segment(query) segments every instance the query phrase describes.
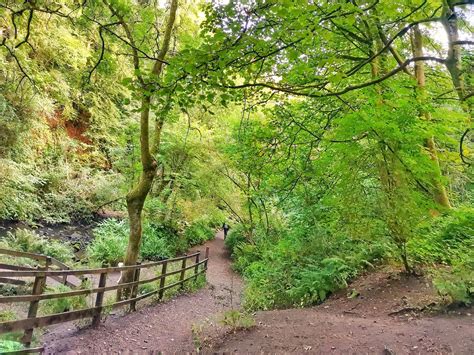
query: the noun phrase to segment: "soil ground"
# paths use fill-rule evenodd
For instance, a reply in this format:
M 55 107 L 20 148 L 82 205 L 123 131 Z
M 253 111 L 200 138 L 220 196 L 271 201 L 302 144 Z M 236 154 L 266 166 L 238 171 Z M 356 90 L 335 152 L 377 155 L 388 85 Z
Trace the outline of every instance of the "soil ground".
M 259 312 L 255 315 L 256 324 L 252 329 L 233 332 L 221 326 L 218 321 L 224 311 L 238 306 L 243 283 L 238 276 L 231 271 L 229 258 L 224 248 L 222 234 L 218 233 L 216 239 L 204 245 L 210 248 L 210 256 L 207 287 L 193 294 L 183 295 L 164 303 L 145 306 L 136 312 L 122 316 L 111 316 L 96 329 L 88 328 L 78 331 L 72 330 L 69 334 L 52 332 L 45 337 L 47 353 L 63 354 L 134 353 L 183 353 L 195 351 L 196 347 L 203 345 L 202 353 L 296 353 L 343 354 L 474 354 L 474 321 L 471 308 L 438 315 L 426 313 L 439 300 L 429 281 L 420 277 L 403 277 L 398 270 L 387 269 L 369 273 L 356 280 L 348 289 L 332 296 L 328 301 L 317 307 Z
M 431 314 L 426 312 L 439 300 L 429 281 L 420 277 L 403 277 L 398 270 L 386 269 L 365 275 L 352 284 L 347 290 L 334 295 L 322 305 L 307 309 L 294 309 L 260 312 L 256 313 L 256 326 L 249 330 L 228 334 L 224 339 L 214 339 L 209 351 L 221 353 L 235 352 L 242 353 L 296 353 L 345 354 L 474 354 L 474 320 L 471 314 L 472 309 L 460 309 L 444 314 Z M 351 294 L 356 297 L 347 297 Z
M 136 312 L 121 316 L 110 316 L 97 329 L 87 328 L 77 331 L 72 326 L 69 333 L 52 331 L 44 337 L 46 354 L 65 354 L 131 353 L 157 351 L 169 353 L 194 351 L 195 347 L 192 338 L 192 326 L 228 309 L 239 306 L 242 284 L 241 280 L 230 268 L 229 256 L 225 249 L 222 233 L 218 233 L 215 239 L 195 249 L 204 250 L 206 246 L 210 248 L 210 257 L 207 275 L 208 286 L 192 294 L 185 294 L 166 302 L 153 305 L 144 306 Z

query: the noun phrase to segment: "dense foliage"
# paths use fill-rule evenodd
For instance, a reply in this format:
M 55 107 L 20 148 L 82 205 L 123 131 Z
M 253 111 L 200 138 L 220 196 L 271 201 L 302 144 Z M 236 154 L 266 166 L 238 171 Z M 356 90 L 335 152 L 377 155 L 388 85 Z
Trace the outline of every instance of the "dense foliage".
M 181 0 L 166 2 L 119 0 L 6 2 L 0 6 L 0 218 L 30 223 L 63 223 L 90 218 L 100 211 L 118 211 L 129 218 L 105 221 L 96 228 L 87 255 L 95 263 L 134 262 L 138 256 L 149 261 L 171 256 L 212 238 L 214 230 L 227 220 L 232 228 L 226 243 L 234 258 L 234 268 L 247 279 L 246 304 L 251 309 L 310 305 L 324 301 L 333 291 L 344 287 L 363 270 L 376 268 L 383 262 L 395 263 L 409 273 L 429 272 L 440 293 L 450 302 L 471 303 L 474 291 L 473 222 L 472 118 L 474 83 L 471 2 L 446 0 L 314 1 L 214 1 L 202 3 Z M 5 243 L 31 246 L 30 250 L 52 254 L 48 241 L 21 231 L 5 239 Z

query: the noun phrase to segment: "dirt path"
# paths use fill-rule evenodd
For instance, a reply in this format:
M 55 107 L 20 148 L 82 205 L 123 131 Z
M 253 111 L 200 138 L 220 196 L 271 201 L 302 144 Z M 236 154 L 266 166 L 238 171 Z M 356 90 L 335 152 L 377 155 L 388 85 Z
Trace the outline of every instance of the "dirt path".
M 472 309 L 457 310 L 450 314 L 430 316 L 417 311 L 439 300 L 428 279 L 401 276 L 399 272 L 389 268 L 371 272 L 355 281 L 348 289 L 334 295 L 320 306 L 304 309 L 294 309 L 260 312 L 256 313 L 256 326 L 249 330 L 230 332 L 216 323 L 216 316 L 228 309 L 239 305 L 243 282 L 230 268 L 230 262 L 223 243 L 222 234 L 218 234 L 216 239 L 206 244 L 210 249 L 210 258 L 208 274 L 208 286 L 194 294 L 184 295 L 164 303 L 151 306 L 145 306 L 137 312 L 123 316 L 110 317 L 97 329 L 72 330 L 68 336 L 62 333 L 47 335 L 46 353 L 63 354 L 136 353 L 147 354 L 161 351 L 165 353 L 185 353 L 195 351 L 191 328 L 197 324 L 203 324 L 200 342 L 204 346 L 203 353 L 273 353 L 358 354 L 474 354 L 474 320 Z
M 327 301 L 319 306 L 306 309 L 294 309 L 260 312 L 256 316 L 256 327 L 250 330 L 229 335 L 214 344 L 211 351 L 221 353 L 235 352 L 244 353 L 298 353 L 339 354 L 474 354 L 474 320 L 472 309 L 458 309 L 448 314 L 432 315 L 422 314 L 418 311 L 438 300 L 438 297 L 430 281 L 423 278 L 403 277 L 396 271 L 379 270 L 363 276 L 352 284 L 349 289 L 334 295 Z M 356 292 L 356 297 L 347 297 L 352 292 Z
M 242 287 L 242 280 L 231 270 L 229 258 L 224 246 L 222 233 L 218 233 L 215 239 L 195 249 L 204 250 L 206 246 L 210 248 L 209 268 L 207 274 L 208 286 L 193 294 L 183 295 L 169 301 L 151 306 L 146 306 L 133 313 L 123 316 L 111 316 L 96 329 L 88 328 L 65 335 L 48 334 L 45 338 L 47 354 L 90 354 L 105 353 L 162 351 L 168 353 L 194 351 L 191 329 L 193 325 L 239 304 Z
M 221 344 L 214 347 L 212 352 L 223 353 L 235 352 L 242 353 L 293 353 L 297 354 L 306 352 L 320 354 L 379 354 L 383 355 L 400 354 L 474 354 L 474 327 L 471 319 L 464 318 L 434 318 L 414 319 L 410 321 L 396 320 L 390 317 L 362 317 L 357 315 L 312 308 L 314 309 L 294 309 L 277 311 L 263 312 L 257 315 L 257 326 L 252 330 L 229 335 Z

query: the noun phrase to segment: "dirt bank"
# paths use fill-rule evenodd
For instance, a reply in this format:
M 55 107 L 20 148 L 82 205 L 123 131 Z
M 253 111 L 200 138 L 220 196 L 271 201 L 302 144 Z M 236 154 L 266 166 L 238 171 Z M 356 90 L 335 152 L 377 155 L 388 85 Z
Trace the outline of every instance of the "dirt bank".
M 470 309 L 459 309 L 446 314 L 434 314 L 426 312 L 439 300 L 429 281 L 423 278 L 405 277 L 396 271 L 383 270 L 365 275 L 351 285 L 349 289 L 332 296 L 328 301 L 317 307 L 306 309 L 294 309 L 260 312 L 256 316 L 256 327 L 250 330 L 228 335 L 225 339 L 216 339 L 212 345 L 212 351 L 219 352 L 262 353 L 295 353 L 344 354 L 472 354 L 474 350 L 474 320 Z

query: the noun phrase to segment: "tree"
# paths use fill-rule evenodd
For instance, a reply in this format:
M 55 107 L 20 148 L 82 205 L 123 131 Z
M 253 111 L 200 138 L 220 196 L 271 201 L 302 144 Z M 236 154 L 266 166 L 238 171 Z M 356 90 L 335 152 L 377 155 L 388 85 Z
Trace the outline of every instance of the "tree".
M 456 18 L 468 2 L 437 2 L 341 1 L 325 4 L 306 4 L 291 2 L 266 3 L 258 2 L 208 6 L 206 47 L 208 54 L 200 65 L 207 69 L 205 82 L 223 89 L 242 90 L 267 106 L 291 107 L 293 102 L 301 100 L 314 101 L 314 105 L 325 110 L 327 123 L 321 127 L 311 121 L 322 115 L 313 110 L 313 119 L 295 119 L 296 113 L 293 108 L 288 108 L 289 114 L 281 115 L 283 131 L 277 132 L 266 142 L 267 155 L 275 155 L 273 151 L 287 148 L 286 171 L 291 171 L 295 161 L 290 159 L 293 150 L 302 150 L 302 146 L 309 147 L 308 158 L 313 156 L 330 142 L 347 145 L 346 152 L 358 145 L 372 147 L 373 161 L 378 167 L 379 200 L 389 233 L 400 248 L 400 254 L 407 270 L 409 269 L 406 245 L 415 227 L 427 211 L 425 206 L 436 203 L 438 208 L 449 208 L 450 204 L 432 134 L 449 125 L 448 121 L 436 124 L 426 119 L 430 111 L 440 108 L 430 98 L 445 90 L 450 93 L 453 87 L 438 85 L 425 88 L 423 65 L 445 77 L 448 72 L 462 104 L 472 90 L 459 94 L 465 86 L 463 80 L 468 71 L 461 70 L 459 55 L 470 41 L 459 41 Z M 422 26 L 427 28 L 444 22 L 451 38 L 447 57 L 425 54 L 417 36 L 412 49 L 403 40 Z M 287 142 L 272 144 L 283 141 L 278 134 L 288 132 L 293 125 L 295 129 Z M 304 183 L 299 173 L 286 189 Z M 430 155 L 426 156 L 419 148 L 420 142 L 424 142 Z M 296 144 L 301 136 L 309 134 L 310 139 L 302 144 Z M 459 135 L 463 120 L 456 123 Z M 419 95 L 414 95 L 407 88 L 416 89 Z M 350 123 L 344 117 L 350 117 L 358 122 Z M 418 120 L 420 113 L 426 118 L 422 121 Z M 445 170 L 447 162 L 442 161 L 441 165 Z M 375 110 L 368 107 L 367 102 L 374 106 Z M 344 193 L 352 195 L 349 189 Z
M 139 103 L 140 121 L 140 157 L 142 168 L 138 182 L 128 193 L 126 197 L 128 214 L 130 223 L 130 235 L 127 250 L 124 261 L 124 265 L 135 265 L 139 254 L 142 232 L 142 213 L 145 200 L 151 188 L 157 172 L 158 163 L 155 157 L 159 154 L 162 129 L 166 115 L 171 103 L 166 101 L 156 113 L 156 117 L 153 134 L 150 133 L 150 126 L 153 98 L 160 94 L 159 89 L 159 79 L 163 75 L 164 67 L 167 63 L 166 58 L 169 52 L 178 9 L 178 0 L 172 0 L 164 29 L 162 42 L 152 43 L 149 31 L 154 29 L 158 36 L 160 32 L 158 19 L 159 9 L 151 5 L 142 8 L 141 4 L 136 5 L 131 2 L 125 3 L 104 0 L 104 3 L 109 10 L 114 22 L 113 24 L 99 24 L 99 30 L 104 31 L 113 26 L 119 26 L 124 37 L 120 37 L 125 43 L 131 55 L 136 83 L 133 88 L 135 97 Z M 122 279 L 123 283 L 131 282 L 134 273 L 128 272 Z M 146 49 L 156 53 L 155 57 L 146 55 Z M 137 20 L 142 22 L 140 27 L 134 25 Z M 140 43 L 146 43 L 144 49 L 140 48 Z

